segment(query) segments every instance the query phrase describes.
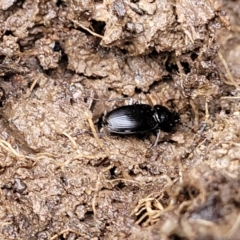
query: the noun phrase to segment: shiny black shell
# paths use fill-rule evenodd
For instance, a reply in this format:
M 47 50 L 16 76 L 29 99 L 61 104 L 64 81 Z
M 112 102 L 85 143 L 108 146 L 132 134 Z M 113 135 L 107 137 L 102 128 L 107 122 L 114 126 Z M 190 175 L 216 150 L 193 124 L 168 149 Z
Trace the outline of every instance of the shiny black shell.
M 167 132 L 171 132 L 176 124 L 180 122 L 179 115 L 175 111 L 171 111 L 165 107 L 160 105 L 156 105 L 152 107 L 146 104 L 133 104 L 135 105 L 130 105 L 119 107 L 111 111 L 104 117 L 103 121 L 103 125 L 109 132 L 119 134 L 132 134 L 148 132 L 157 129 Z

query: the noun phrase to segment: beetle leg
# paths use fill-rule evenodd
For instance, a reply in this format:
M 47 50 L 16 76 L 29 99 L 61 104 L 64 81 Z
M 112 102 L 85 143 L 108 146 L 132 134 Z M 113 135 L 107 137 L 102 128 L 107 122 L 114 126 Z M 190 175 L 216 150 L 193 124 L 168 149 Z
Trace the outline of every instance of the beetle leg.
M 133 105 L 134 103 L 134 102 L 133 98 L 130 98 L 128 105 Z
M 157 133 L 157 136 L 155 142 L 152 146 L 152 147 L 156 147 L 158 143 L 160 136 L 161 133 L 160 128 Z

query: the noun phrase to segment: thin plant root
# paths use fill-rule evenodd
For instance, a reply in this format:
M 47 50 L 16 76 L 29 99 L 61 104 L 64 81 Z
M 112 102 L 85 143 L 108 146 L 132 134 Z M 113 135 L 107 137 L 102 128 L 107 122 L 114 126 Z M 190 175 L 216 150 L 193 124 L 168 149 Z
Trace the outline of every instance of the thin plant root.
M 51 153 L 45 152 L 41 152 L 43 153 L 37 153 L 36 155 L 37 157 L 42 156 L 46 156 L 51 158 L 55 158 L 58 156 L 56 155 Z
M 120 181 L 125 182 L 136 183 L 137 185 L 141 185 L 140 184 L 138 181 L 129 179 L 119 178 L 115 178 L 117 179 L 110 180 L 106 180 L 106 182 L 112 183 L 113 182 Z
M 229 231 L 227 235 L 226 239 L 232 239 L 237 236 L 237 231 L 239 230 L 240 226 L 240 215 L 238 215 L 237 220 L 233 223 L 232 227 Z
M 180 215 L 180 213 L 184 208 L 189 207 L 192 203 L 192 201 L 186 201 L 182 203 L 181 203 L 178 208 L 177 210 L 179 213 Z
M 50 238 L 50 240 L 54 240 L 60 236 L 64 234 L 69 233 L 69 232 L 74 233 L 79 236 L 83 236 L 86 237 L 86 235 L 79 232 L 75 230 L 71 229 L 66 229 L 62 231 L 61 232 L 56 234 Z
M 14 155 L 16 157 L 20 159 L 24 159 L 27 157 L 23 155 L 18 153 L 11 145 L 11 144 L 4 140 L 0 139 L 0 146 L 6 150 L 7 151 Z
M 84 26 L 78 22 L 72 19 L 71 20 L 71 21 L 80 27 L 87 31 L 94 36 L 95 36 L 102 39 L 103 37 L 103 36 L 96 33 L 92 31 L 88 28 Z
M 194 113 L 194 130 L 199 124 L 199 113 L 197 108 L 195 104 L 191 99 L 190 101 L 190 105 Z
M 219 51 L 218 54 L 219 58 L 224 66 L 224 67 L 226 71 L 226 77 L 227 77 L 229 81 L 224 81 L 226 84 L 234 86 L 237 88 L 239 88 L 239 85 L 234 78 L 231 73 L 227 63 L 223 56 Z
M 206 96 L 205 103 L 205 122 L 209 124 L 211 127 L 213 124 L 213 123 L 210 117 L 208 103 L 208 99 Z
M 170 205 L 168 207 L 164 208 L 162 204 L 160 203 L 158 199 L 160 197 L 157 195 L 154 197 L 147 197 L 143 199 L 141 199 L 136 207 L 132 212 L 131 215 L 140 216 L 141 216 L 136 222 L 137 225 L 142 224 L 142 226 L 145 226 L 152 225 L 156 222 L 157 222 L 160 216 L 164 213 L 173 209 L 175 207 Z
M 32 83 L 29 90 L 30 92 L 31 93 L 36 85 L 39 79 L 40 78 L 36 78 Z
M 71 142 L 73 146 L 74 149 L 77 149 L 77 144 L 75 140 L 67 133 L 66 132 L 62 132 L 62 134 L 68 138 Z
M 97 181 L 96 184 L 95 191 L 92 202 L 92 208 L 94 215 L 95 220 L 96 218 L 96 201 L 98 193 L 100 189 L 100 187 L 99 187 L 101 182 L 100 180 L 102 175 L 103 175 L 104 172 L 108 172 L 111 168 L 113 168 L 114 165 L 112 164 L 110 165 L 106 168 L 101 171 L 98 175 Z
M 101 156 L 97 155 L 90 155 L 79 153 L 79 151 L 77 151 L 77 155 L 73 157 L 73 160 L 85 158 L 86 159 L 93 160 L 99 158 L 104 158 L 107 156 L 105 155 L 99 155 Z
M 56 164 L 56 165 L 61 167 L 62 168 L 64 164 L 59 163 L 59 162 L 52 158 L 56 158 L 57 157 L 53 154 L 45 152 L 46 153 L 39 153 L 33 156 L 26 156 L 22 154 L 20 154 L 12 147 L 10 143 L 9 143 L 4 140 L 0 139 L 0 146 L 5 149 L 5 150 L 9 152 L 17 158 L 19 158 L 21 160 L 27 159 L 31 160 L 35 161 L 34 162 L 33 166 L 36 165 L 39 160 L 47 158 Z
M 230 99 L 235 100 L 239 100 L 240 98 L 240 96 L 226 96 L 219 98 L 222 99 L 229 99 L 232 100 Z
M 170 197 L 168 204 L 167 205 L 165 200 L 164 200 L 166 193 L 168 196 L 168 191 L 164 190 L 159 193 L 151 194 L 146 197 L 145 198 L 140 200 L 137 205 L 133 210 L 130 215 L 136 217 L 136 224 L 140 225 L 144 227 L 151 225 L 152 225 L 157 222 L 162 215 L 172 211 L 176 211 L 180 213 L 183 209 L 188 208 L 191 204 L 192 202 L 188 200 L 184 201 L 179 205 L 178 206 L 178 201 L 177 199 L 179 195 L 182 188 L 179 188 L 177 191 L 175 196 Z M 204 196 L 205 192 L 204 190 L 200 189 Z M 165 203 L 163 206 L 161 199 Z M 200 201 L 203 200 L 200 197 Z M 171 183 L 175 183 L 175 181 Z M 168 190 L 170 186 L 168 186 Z
M 98 158 L 105 158 L 106 156 L 107 155 L 95 156 L 97 155 L 84 154 L 80 152 L 77 148 L 78 148 L 76 141 L 67 133 L 66 132 L 62 132 L 62 134 L 68 138 L 71 142 L 73 146 L 74 150 L 76 150 L 76 154 L 73 158 L 73 160 L 85 158 L 85 159 L 89 159 L 92 160 Z
M 167 181 L 167 186 L 170 186 L 174 183 L 168 175 L 165 174 L 158 177 L 160 178 L 157 179 L 165 179 L 163 180 Z
M 177 60 L 176 63 L 180 73 L 180 76 L 183 76 L 185 74 L 184 71 L 183 67 L 179 60 Z
M 60 163 L 56 160 L 51 157 L 41 156 L 37 156 L 35 160 L 36 160 L 33 166 L 36 165 L 39 160 L 43 159 L 47 159 L 54 163 L 55 164 L 59 167 L 60 167 L 63 172 L 66 164 L 67 163 Z
M 87 118 L 87 119 L 89 123 L 89 125 L 93 134 L 95 139 L 99 145 L 102 150 L 106 153 L 107 157 L 111 156 L 110 155 L 109 151 L 108 151 L 102 143 L 97 134 L 96 130 L 94 126 L 94 124 L 92 120 L 92 118 L 88 117 Z

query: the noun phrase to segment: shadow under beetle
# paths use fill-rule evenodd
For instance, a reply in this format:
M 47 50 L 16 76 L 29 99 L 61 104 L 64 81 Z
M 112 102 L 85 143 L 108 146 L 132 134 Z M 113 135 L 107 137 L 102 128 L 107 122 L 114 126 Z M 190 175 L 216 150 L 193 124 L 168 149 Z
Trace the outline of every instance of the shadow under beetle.
M 165 107 L 160 105 L 156 105 L 153 107 L 147 104 L 135 104 L 133 105 L 121 106 L 109 112 L 103 119 L 103 126 L 111 133 L 126 135 L 142 133 L 146 133 L 154 130 L 158 130 L 157 138 L 154 147 L 157 143 L 159 138 L 160 131 L 171 132 L 177 124 L 181 123 L 180 118 L 178 113 L 174 111 L 170 111 L 169 109 Z

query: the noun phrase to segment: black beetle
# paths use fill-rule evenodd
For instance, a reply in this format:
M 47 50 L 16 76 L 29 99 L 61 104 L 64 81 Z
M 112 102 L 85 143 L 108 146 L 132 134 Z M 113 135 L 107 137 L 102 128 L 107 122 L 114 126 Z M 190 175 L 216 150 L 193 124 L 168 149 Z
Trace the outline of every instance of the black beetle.
M 153 107 L 147 104 L 135 104 L 133 105 L 121 106 L 109 112 L 103 119 L 103 126 L 111 133 L 126 135 L 127 134 L 134 134 L 148 132 L 155 130 L 161 130 L 165 132 L 171 132 L 178 123 L 180 123 L 180 118 L 178 113 L 174 111 L 170 111 L 169 109 L 165 107 L 160 105 L 156 105 Z M 156 140 L 158 142 L 158 136 Z

